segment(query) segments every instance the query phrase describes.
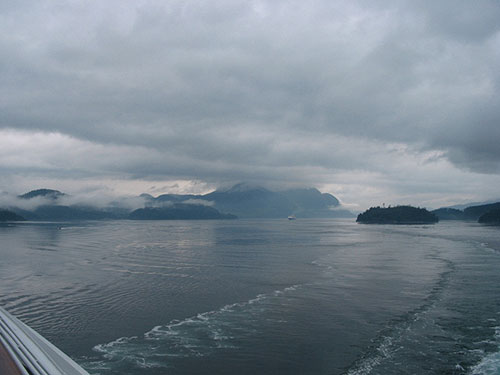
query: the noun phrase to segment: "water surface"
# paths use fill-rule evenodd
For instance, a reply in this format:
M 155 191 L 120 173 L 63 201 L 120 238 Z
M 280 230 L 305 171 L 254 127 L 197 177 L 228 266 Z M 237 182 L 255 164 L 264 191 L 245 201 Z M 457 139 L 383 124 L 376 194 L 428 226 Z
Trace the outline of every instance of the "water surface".
M 466 222 L 447 222 L 426 226 L 359 225 L 347 220 L 311 220 L 165 221 L 121 221 L 66 223 L 27 223 L 0 226 L 0 304 L 64 350 L 93 374 L 348 374 L 497 374 L 500 370 L 500 229 Z

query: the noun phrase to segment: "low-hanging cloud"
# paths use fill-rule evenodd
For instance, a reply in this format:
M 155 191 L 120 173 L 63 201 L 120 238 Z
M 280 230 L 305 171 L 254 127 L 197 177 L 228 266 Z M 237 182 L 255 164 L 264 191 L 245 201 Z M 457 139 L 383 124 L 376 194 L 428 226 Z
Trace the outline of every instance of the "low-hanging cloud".
M 18 208 L 25 210 L 36 210 L 39 206 L 52 205 L 90 207 L 98 209 L 123 208 L 131 210 L 144 207 L 146 202 L 146 198 L 139 196 L 118 196 L 110 192 L 106 193 L 104 189 L 85 192 L 80 192 L 76 195 L 63 194 L 55 198 L 51 196 L 37 196 L 29 199 L 23 198 L 10 192 L 4 192 L 0 193 L 0 209 Z

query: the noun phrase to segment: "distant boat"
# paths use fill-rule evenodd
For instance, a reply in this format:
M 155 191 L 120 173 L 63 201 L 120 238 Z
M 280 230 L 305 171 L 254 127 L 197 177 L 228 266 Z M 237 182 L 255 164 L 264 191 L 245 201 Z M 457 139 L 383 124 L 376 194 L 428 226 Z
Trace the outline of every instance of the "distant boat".
M 35 331 L 19 320 L 8 313 L 4 309 L 0 308 L 0 374 L 5 375 L 90 375 L 86 371 L 60 350 Z
M 288 220 L 296 220 L 296 217 L 294 215 L 290 215 L 289 217 L 288 215 Z

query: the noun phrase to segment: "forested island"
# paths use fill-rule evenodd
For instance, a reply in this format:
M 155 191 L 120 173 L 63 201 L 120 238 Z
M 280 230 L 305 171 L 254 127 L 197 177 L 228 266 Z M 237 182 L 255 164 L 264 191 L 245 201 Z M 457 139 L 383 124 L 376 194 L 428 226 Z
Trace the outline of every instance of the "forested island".
M 438 217 L 427 210 L 423 208 L 418 208 L 410 206 L 396 206 L 394 207 L 373 207 L 363 213 L 358 215 L 356 222 L 367 224 L 432 224 L 439 221 Z

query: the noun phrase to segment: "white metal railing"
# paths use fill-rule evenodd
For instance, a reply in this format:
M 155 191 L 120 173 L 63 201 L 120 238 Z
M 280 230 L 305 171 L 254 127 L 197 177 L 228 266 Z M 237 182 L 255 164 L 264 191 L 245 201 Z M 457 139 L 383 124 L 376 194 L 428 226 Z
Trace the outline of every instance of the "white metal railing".
M 65 354 L 35 331 L 19 320 L 8 313 L 4 309 L 0 308 L 0 340 L 3 345 L 19 368 L 23 375 L 90 375 Z

